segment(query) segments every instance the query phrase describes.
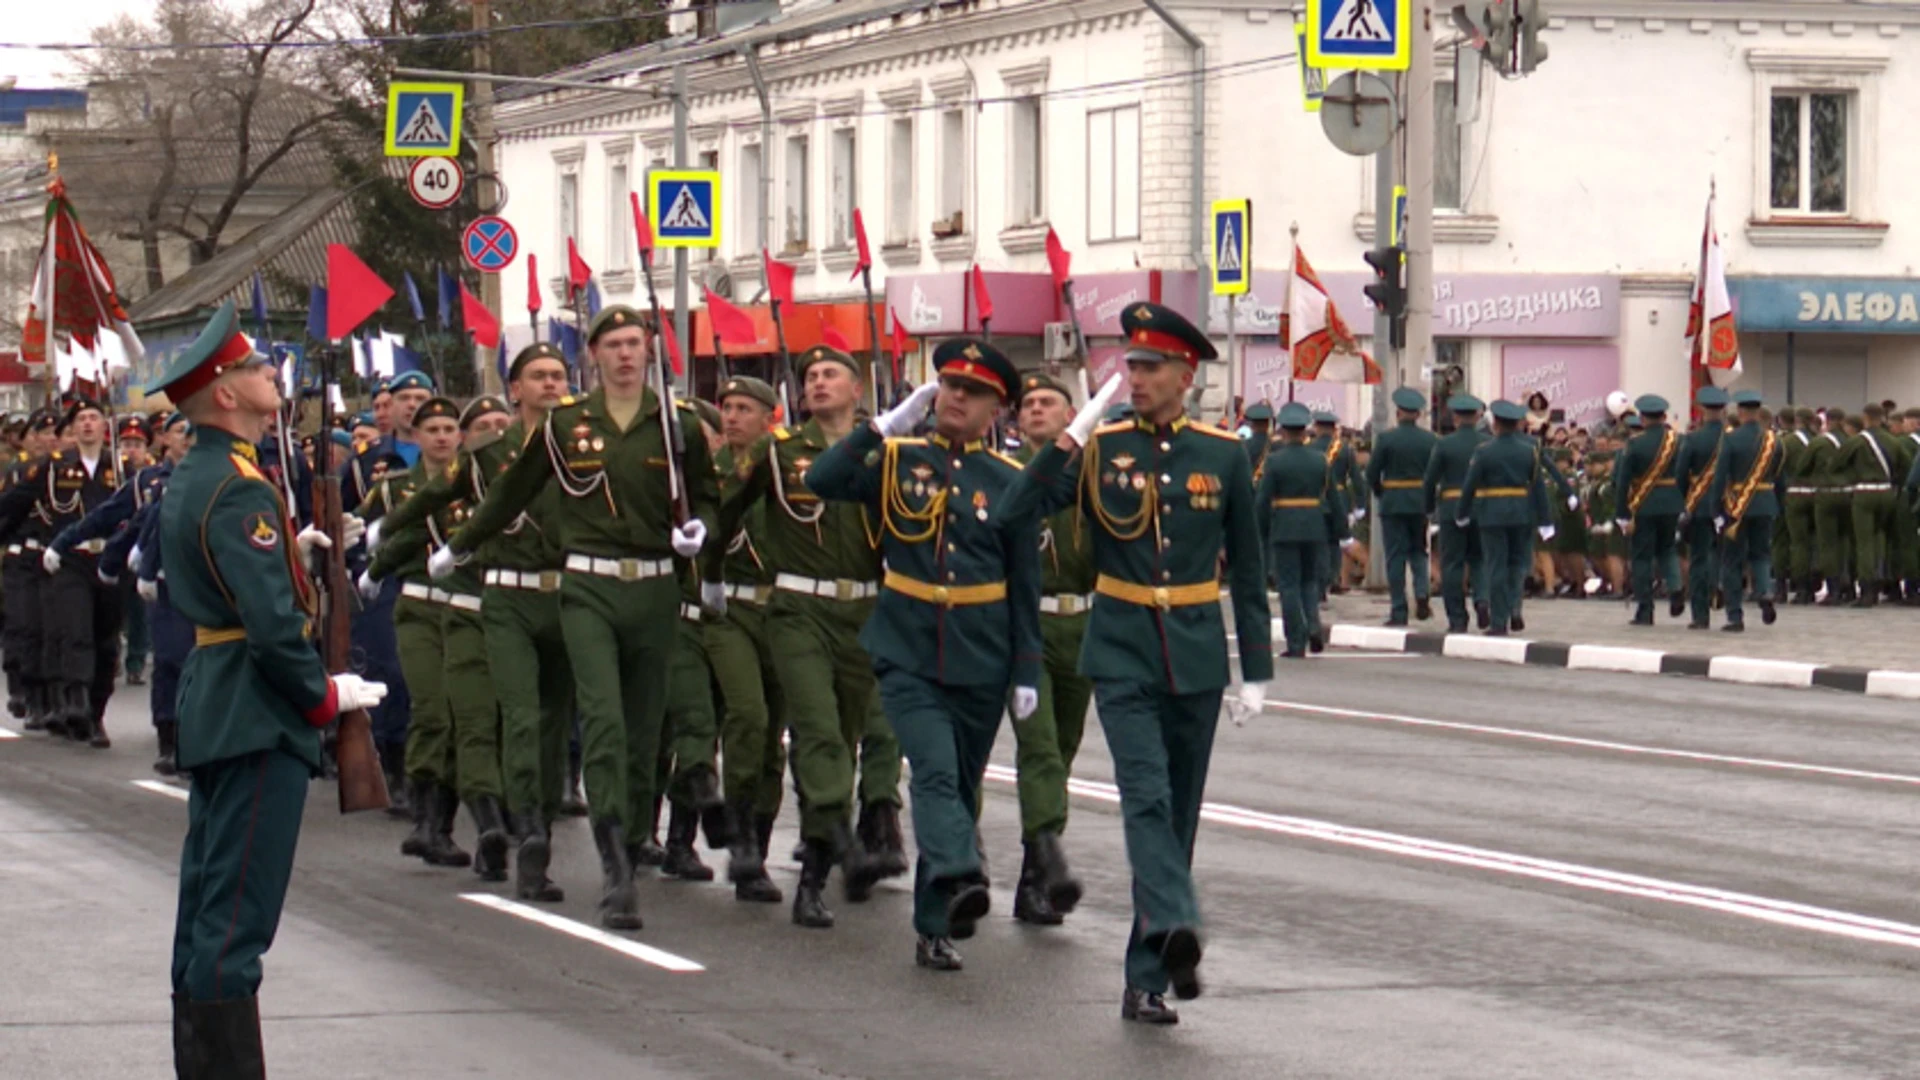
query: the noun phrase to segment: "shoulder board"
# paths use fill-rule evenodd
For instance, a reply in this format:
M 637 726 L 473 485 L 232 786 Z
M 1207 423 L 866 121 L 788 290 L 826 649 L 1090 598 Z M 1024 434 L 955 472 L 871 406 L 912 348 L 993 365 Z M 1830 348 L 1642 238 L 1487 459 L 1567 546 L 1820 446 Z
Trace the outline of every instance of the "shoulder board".
M 1132 421 L 1117 421 L 1097 426 L 1094 431 L 1094 435 L 1107 435 L 1135 429 L 1137 425 Z
M 1005 453 L 995 450 L 987 451 L 995 458 L 1017 471 L 1024 471 L 1024 465 L 1017 459 Z
M 896 446 L 920 446 L 927 445 L 928 441 L 925 437 L 894 437 L 886 440 L 889 443 Z
M 777 427 L 773 432 L 773 437 L 778 441 L 786 441 L 794 438 L 794 433 L 786 426 Z
M 256 465 L 243 456 L 236 453 L 229 456 L 237 471 L 242 477 L 253 480 L 266 481 L 266 477 Z
M 1194 432 L 1237 443 L 1241 441 L 1236 433 L 1226 431 L 1222 429 L 1208 424 L 1195 422 L 1190 424 L 1189 428 Z
M 690 414 L 698 413 L 691 401 L 676 398 L 675 403 L 678 408 Z
M 576 404 L 580 399 L 572 395 L 567 395 L 562 397 L 555 407 L 568 407 Z

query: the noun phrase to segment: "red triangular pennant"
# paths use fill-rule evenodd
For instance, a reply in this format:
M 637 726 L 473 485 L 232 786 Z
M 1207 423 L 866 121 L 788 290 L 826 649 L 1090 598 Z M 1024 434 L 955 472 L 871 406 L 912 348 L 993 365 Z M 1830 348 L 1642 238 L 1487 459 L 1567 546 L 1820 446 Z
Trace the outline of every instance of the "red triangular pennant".
M 394 290 L 383 281 L 346 245 L 334 243 L 327 247 L 328 278 L 327 333 L 329 338 L 336 341 L 346 338 L 370 316 L 394 296 Z

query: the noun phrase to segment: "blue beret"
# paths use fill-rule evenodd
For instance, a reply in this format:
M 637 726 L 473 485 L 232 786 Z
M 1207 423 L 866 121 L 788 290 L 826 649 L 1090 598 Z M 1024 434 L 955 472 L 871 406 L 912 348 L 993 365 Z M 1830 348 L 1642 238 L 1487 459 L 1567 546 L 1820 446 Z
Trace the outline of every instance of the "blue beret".
M 1635 410 L 1642 414 L 1650 414 L 1665 415 L 1669 410 L 1669 404 L 1667 400 L 1657 395 L 1648 394 L 1637 398 L 1634 404 Z
M 1449 398 L 1448 407 L 1451 411 L 1458 413 L 1478 413 L 1484 409 L 1484 403 L 1476 397 L 1470 394 L 1461 393 Z
M 1764 401 L 1763 395 L 1760 391 L 1751 389 L 1744 389 L 1732 394 L 1733 403 L 1742 407 L 1757 407 L 1762 405 Z
M 1298 430 L 1310 426 L 1314 418 L 1312 412 L 1303 404 L 1296 402 L 1290 402 L 1282 406 L 1278 414 L 1278 422 L 1282 428 Z
M 386 388 L 395 393 L 406 390 L 424 390 L 432 393 L 436 390 L 434 382 L 430 376 L 423 372 L 416 370 L 401 374 L 392 379 Z
M 1515 422 L 1524 420 L 1527 414 L 1525 407 L 1514 402 L 1504 399 L 1494 401 L 1490 408 L 1491 415 L 1497 420 Z
M 352 439 L 348 432 L 336 429 L 330 433 L 331 441 L 336 445 L 347 448 L 351 448 L 352 444 Z
M 1425 408 L 1426 399 L 1419 391 L 1410 387 L 1402 387 L 1393 391 L 1391 398 L 1392 404 L 1399 409 L 1411 411 L 1417 411 Z
M 1697 391 L 1695 397 L 1695 403 L 1704 408 L 1723 408 L 1729 403 L 1729 397 L 1725 390 L 1712 386 L 1706 386 Z
M 353 420 L 349 427 L 379 427 L 380 425 L 374 422 L 372 411 L 364 411 L 353 413 Z

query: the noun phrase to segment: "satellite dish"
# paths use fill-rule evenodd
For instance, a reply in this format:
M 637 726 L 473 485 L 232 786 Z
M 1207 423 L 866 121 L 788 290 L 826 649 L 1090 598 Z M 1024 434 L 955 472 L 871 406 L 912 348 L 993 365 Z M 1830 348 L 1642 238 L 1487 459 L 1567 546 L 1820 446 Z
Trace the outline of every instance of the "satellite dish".
M 732 300 L 734 295 L 732 277 L 724 265 L 718 261 L 706 263 L 701 276 L 703 285 L 724 300 Z
M 1388 146 L 1392 139 L 1395 125 L 1395 104 L 1391 88 L 1384 80 L 1370 73 L 1355 72 L 1342 75 L 1330 83 L 1322 100 L 1320 116 L 1325 133 L 1337 149 L 1354 156 L 1369 156 Z

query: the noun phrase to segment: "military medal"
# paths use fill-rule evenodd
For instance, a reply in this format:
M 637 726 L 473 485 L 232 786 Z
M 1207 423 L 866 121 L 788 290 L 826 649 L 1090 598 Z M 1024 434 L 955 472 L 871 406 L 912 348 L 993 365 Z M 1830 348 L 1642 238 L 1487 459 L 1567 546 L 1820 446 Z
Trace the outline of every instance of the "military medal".
M 975 507 L 975 515 L 978 520 L 984 522 L 988 519 L 988 511 L 987 507 L 988 499 L 986 492 L 977 490 L 973 495 L 973 503 Z
M 591 441 L 592 449 L 596 452 L 600 452 L 604 450 L 605 446 L 604 440 L 600 437 L 595 436 Z
M 1131 485 L 1135 491 L 1143 491 L 1146 485 L 1147 477 L 1145 473 L 1136 473 L 1131 478 Z

